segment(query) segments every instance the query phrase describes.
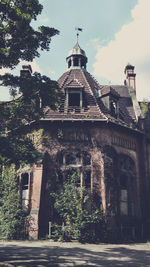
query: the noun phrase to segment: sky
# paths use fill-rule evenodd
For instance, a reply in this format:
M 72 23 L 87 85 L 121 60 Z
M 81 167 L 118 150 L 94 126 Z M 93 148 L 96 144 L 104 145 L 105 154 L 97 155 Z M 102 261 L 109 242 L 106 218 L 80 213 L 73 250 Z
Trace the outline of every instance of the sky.
M 33 72 L 37 71 L 44 75 L 48 76 L 53 80 L 57 80 L 67 69 L 66 58 L 69 52 L 76 43 L 76 33 L 75 28 L 78 27 L 83 29 L 79 37 L 79 46 L 84 49 L 88 58 L 87 70 L 95 77 L 100 84 L 123 84 L 125 79 L 124 68 L 129 63 L 135 66 L 137 90 L 137 96 L 138 100 L 150 100 L 150 36 L 149 32 L 150 18 L 149 14 L 150 6 L 150 0 L 62 0 L 39 0 L 43 6 L 43 10 L 37 21 L 32 24 L 35 28 L 41 25 L 57 28 L 60 32 L 59 35 L 52 38 L 51 47 L 49 52 L 41 52 L 41 57 L 36 59 L 31 64 Z M 2 87 L 0 90 L 0 100 L 8 100 L 8 90 Z M 14 73 L 19 74 L 23 61 L 16 69 Z M 9 72 L 3 69 L 0 73 Z

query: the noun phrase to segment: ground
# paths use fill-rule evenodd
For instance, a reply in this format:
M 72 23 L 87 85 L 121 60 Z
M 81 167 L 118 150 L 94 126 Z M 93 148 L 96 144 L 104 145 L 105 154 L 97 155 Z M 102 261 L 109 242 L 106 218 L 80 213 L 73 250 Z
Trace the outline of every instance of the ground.
M 116 244 L 82 244 L 75 242 L 68 243 L 64 243 L 45 241 L 18 241 L 4 242 L 0 241 L 0 266 L 31 266 L 40 267 L 44 266 L 59 267 L 66 266 L 64 267 L 75 266 L 79 267 L 82 266 L 94 266 L 103 267 L 107 266 L 116 267 L 128 267 L 132 266 L 137 267 L 145 267 L 150 266 L 150 244 L 146 243 L 140 244 Z

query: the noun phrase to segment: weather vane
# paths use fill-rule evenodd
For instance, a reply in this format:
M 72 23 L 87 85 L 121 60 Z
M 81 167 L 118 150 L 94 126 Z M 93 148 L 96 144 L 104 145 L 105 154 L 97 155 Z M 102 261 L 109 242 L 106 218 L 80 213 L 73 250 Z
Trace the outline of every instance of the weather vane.
M 75 29 L 77 32 L 77 42 L 78 44 L 79 32 L 80 31 L 84 30 L 81 28 L 75 28 Z

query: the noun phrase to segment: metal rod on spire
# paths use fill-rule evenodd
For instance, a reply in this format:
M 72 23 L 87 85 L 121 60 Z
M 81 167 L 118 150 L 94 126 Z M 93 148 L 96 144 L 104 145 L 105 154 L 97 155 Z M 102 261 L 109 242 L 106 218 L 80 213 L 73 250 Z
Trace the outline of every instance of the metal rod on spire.
M 75 28 L 75 29 L 77 32 L 77 42 L 78 44 L 79 35 L 79 31 L 82 31 L 84 29 L 80 28 Z

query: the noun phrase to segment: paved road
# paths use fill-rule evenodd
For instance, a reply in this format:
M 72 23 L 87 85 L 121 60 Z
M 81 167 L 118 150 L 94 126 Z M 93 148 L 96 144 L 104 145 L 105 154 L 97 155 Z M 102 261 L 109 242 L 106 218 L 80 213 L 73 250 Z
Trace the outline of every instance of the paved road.
M 88 244 L 80 244 L 75 242 L 71 243 L 64 243 L 45 241 L 37 241 L 33 242 L 29 241 L 19 242 L 11 241 L 13 242 L 0 242 L 0 266 L 17 266 L 22 267 L 27 266 L 34 266 L 41 267 L 45 266 L 58 267 L 76 266 L 78 267 L 83 266 L 87 266 L 94 267 L 92 266 L 106 267 L 104 266 L 113 267 L 128 267 L 132 266 L 137 267 L 145 267 L 150 266 L 150 244 L 130 244 L 122 245 L 102 244 L 98 245 Z

